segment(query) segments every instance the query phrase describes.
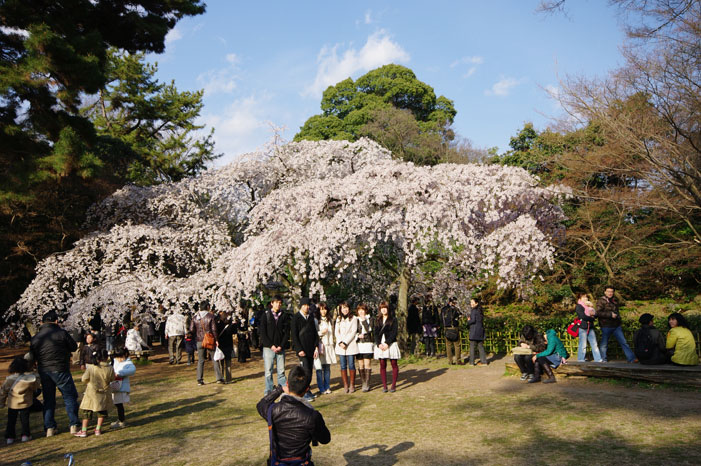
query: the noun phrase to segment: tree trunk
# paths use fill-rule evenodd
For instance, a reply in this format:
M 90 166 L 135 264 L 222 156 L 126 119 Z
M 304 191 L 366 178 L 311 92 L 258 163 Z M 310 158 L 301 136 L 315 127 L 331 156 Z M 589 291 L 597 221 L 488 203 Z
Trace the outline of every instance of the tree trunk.
M 398 326 L 398 343 L 402 352 L 406 353 L 408 335 L 406 325 L 407 320 L 408 296 L 410 284 L 408 271 L 403 268 L 399 276 L 399 288 L 396 315 Z

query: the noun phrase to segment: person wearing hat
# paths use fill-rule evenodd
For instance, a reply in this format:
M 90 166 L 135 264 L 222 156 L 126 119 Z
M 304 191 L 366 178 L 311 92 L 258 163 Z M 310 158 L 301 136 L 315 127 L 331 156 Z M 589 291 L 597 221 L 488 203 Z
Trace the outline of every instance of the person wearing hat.
M 456 298 L 451 297 L 446 305 L 441 311 L 441 324 L 443 325 L 446 348 L 446 353 L 449 365 L 457 364 L 461 364 L 461 341 L 459 329 L 459 323 L 460 313 L 456 305 Z M 455 360 L 453 360 L 453 354 L 455 354 Z
M 291 318 L 291 333 L 293 350 L 297 355 L 301 365 L 307 373 L 310 379 L 312 375 L 314 358 L 318 357 L 318 350 L 319 338 L 314 317 L 310 312 L 310 306 L 311 302 L 309 298 L 303 297 L 300 301 L 300 310 Z M 310 389 L 305 393 L 304 398 L 309 401 L 314 400 L 314 396 Z
M 666 362 L 665 339 L 661 332 L 653 326 L 653 315 L 646 313 L 638 318 L 641 327 L 635 334 L 633 339 L 634 345 L 634 352 L 636 356 L 641 364 L 650 365 L 663 364 Z

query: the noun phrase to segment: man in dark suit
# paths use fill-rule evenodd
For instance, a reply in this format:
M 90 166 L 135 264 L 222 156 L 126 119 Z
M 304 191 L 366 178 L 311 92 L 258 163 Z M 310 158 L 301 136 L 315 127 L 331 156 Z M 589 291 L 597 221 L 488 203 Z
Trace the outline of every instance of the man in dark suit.
M 307 373 L 311 381 L 313 366 L 313 361 L 318 355 L 318 348 L 319 338 L 315 322 L 314 317 L 310 312 L 310 299 L 305 297 L 300 300 L 300 310 L 292 318 L 291 327 L 292 343 L 293 349 L 299 358 L 300 364 Z M 304 396 L 306 400 L 311 401 L 315 398 L 310 389 Z

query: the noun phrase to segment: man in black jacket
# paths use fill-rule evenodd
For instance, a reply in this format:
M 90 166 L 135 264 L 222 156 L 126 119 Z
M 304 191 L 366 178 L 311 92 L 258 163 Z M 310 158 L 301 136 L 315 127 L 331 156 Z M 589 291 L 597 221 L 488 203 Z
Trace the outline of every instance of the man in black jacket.
M 289 377 L 285 386 L 278 386 L 258 402 L 257 409 L 260 415 L 273 427 L 270 429 L 271 451 L 272 456 L 269 461 L 275 460 L 279 461 L 306 460 L 306 464 L 313 466 L 310 443 L 315 445 L 319 443 L 328 444 L 331 439 L 330 433 L 324 422 L 323 416 L 310 405 L 302 396 L 309 388 L 310 378 L 304 368 L 299 365 L 290 370 Z M 280 402 L 273 403 L 281 394 Z
M 273 366 L 277 367 L 277 381 L 279 385 L 284 385 L 286 381 L 284 370 L 285 364 L 285 350 L 288 346 L 290 334 L 289 316 L 281 309 L 282 305 L 282 298 L 276 295 L 271 302 L 271 309 L 265 313 L 260 324 L 260 334 L 263 351 L 265 386 L 265 395 L 269 394 L 273 389 L 273 378 L 272 374 Z
M 44 426 L 47 437 L 57 434 L 58 430 L 54 415 L 56 404 L 56 387 L 61 391 L 69 420 L 71 433 L 78 432 L 80 421 L 78 417 L 78 394 L 70 370 L 70 363 L 71 353 L 77 350 L 77 344 L 67 331 L 58 326 L 58 314 L 54 311 L 48 311 L 43 317 L 39 330 L 31 340 L 30 349 L 31 356 L 37 363 L 42 386 L 44 405 L 43 411 L 44 419 Z
M 456 305 L 456 299 L 452 296 L 448 303 L 441 311 L 441 322 L 443 326 L 446 348 L 446 353 L 449 365 L 460 364 L 461 360 L 461 345 L 459 329 L 459 321 L 460 313 Z M 455 355 L 455 360 L 453 360 L 453 352 Z
M 303 297 L 300 301 L 300 311 L 292 316 L 291 324 L 292 346 L 294 351 L 299 358 L 300 363 L 307 373 L 310 379 L 312 374 L 313 366 L 313 361 L 318 355 L 318 348 L 319 338 L 314 319 L 310 312 L 310 302 L 309 298 Z M 303 397 L 308 401 L 312 401 L 316 398 L 309 390 Z

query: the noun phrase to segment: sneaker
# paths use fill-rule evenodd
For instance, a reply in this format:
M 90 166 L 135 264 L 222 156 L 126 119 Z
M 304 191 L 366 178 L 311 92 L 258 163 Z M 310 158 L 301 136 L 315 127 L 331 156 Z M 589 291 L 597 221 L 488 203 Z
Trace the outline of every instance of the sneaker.
M 522 373 L 524 374 L 521 374 L 520 379 L 521 381 L 525 381 L 528 377 L 530 375 L 526 373 Z
M 217 380 L 216 383 L 219 384 L 226 384 L 226 382 L 225 381 L 220 379 L 221 380 Z
M 9 445 L 13 444 L 14 443 L 14 439 L 12 438 L 7 438 L 6 440 L 6 444 Z
M 73 434 L 74 434 L 80 431 L 81 429 L 79 425 L 71 425 L 70 428 L 70 433 Z
M 387 393 L 388 391 L 389 390 L 385 387 L 382 389 L 383 393 Z
M 100 436 L 102 434 L 101 429 L 95 429 L 94 434 L 96 436 Z
M 199 385 L 205 385 L 204 381 L 202 380 L 198 380 L 197 383 Z
M 396 390 L 395 388 L 390 388 L 389 392 L 393 393 L 397 391 Z
M 51 437 L 58 434 L 58 428 L 48 428 L 46 431 L 46 437 Z
M 82 438 L 86 438 L 87 436 L 87 431 L 85 431 L 81 430 L 73 434 L 75 437 Z
M 328 389 L 323 393 L 326 394 L 327 394 L 327 395 L 332 393 L 330 389 Z
M 127 423 L 119 421 L 115 421 L 115 422 L 111 424 L 111 428 L 116 429 L 120 429 L 125 427 Z
M 23 435 L 21 438 L 21 442 L 26 442 L 31 440 L 32 439 L 31 436 Z

